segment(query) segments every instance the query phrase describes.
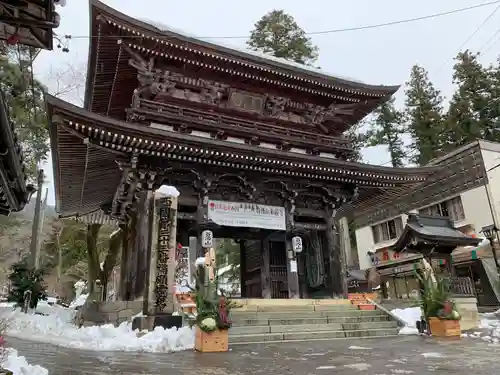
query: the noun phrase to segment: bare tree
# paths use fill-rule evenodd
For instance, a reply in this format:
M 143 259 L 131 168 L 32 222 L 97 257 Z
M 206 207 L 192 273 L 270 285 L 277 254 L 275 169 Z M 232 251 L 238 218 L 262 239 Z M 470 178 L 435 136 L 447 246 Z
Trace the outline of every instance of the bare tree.
M 57 68 L 51 67 L 44 80 L 48 85 L 49 92 L 53 95 L 77 105 L 83 106 L 83 104 L 86 70 L 84 64 L 74 65 L 67 63 L 62 66 Z

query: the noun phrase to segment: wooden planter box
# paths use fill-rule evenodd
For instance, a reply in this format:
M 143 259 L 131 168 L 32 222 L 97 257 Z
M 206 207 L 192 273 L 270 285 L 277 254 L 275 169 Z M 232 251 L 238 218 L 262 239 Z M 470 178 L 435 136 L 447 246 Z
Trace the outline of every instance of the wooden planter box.
M 226 352 L 229 350 L 228 345 L 228 330 L 218 330 L 208 333 L 203 331 L 198 327 L 196 328 L 195 345 L 195 350 L 201 352 Z
M 432 335 L 438 337 L 460 337 L 461 333 L 460 322 L 459 320 L 442 320 L 432 316 L 429 320 L 429 327 Z
M 375 310 L 376 308 L 376 306 L 371 304 L 359 304 L 358 307 L 359 310 Z

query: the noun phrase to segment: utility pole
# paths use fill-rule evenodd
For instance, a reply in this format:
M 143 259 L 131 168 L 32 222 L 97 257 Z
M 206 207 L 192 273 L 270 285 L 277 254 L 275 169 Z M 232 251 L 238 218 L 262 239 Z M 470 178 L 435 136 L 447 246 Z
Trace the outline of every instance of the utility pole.
M 42 190 L 44 178 L 43 170 L 39 170 L 37 183 L 38 183 L 35 209 L 32 227 L 32 235 L 30 247 L 31 264 L 35 269 L 39 268 L 40 239 L 41 226 L 43 222 L 42 201 Z
M 62 223 L 56 223 L 54 226 L 53 232 L 54 236 L 54 245 L 57 251 L 57 282 L 54 288 L 54 292 L 57 292 L 57 287 L 61 287 L 62 267 L 62 250 L 60 242 L 60 238 L 62 234 L 64 227 Z

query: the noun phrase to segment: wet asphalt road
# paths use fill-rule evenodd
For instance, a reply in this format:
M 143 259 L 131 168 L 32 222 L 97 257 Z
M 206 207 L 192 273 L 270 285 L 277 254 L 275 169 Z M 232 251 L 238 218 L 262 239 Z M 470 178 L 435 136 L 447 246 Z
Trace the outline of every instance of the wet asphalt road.
M 48 369 L 51 375 L 115 374 L 128 375 L 146 374 L 151 375 L 161 374 L 176 375 L 244 375 L 257 374 L 270 375 L 274 374 L 287 375 L 355 374 L 366 373 L 373 375 L 411 374 L 496 375 L 500 373 L 498 362 L 500 355 L 500 345 L 489 344 L 480 340 L 465 339 L 449 341 L 438 341 L 434 339 L 415 336 L 401 336 L 392 338 L 358 340 L 340 340 L 235 346 L 228 353 L 202 354 L 191 351 L 163 354 L 83 351 L 9 338 L 7 340 L 8 346 L 16 348 L 20 354 L 26 356 L 29 363 L 42 365 Z

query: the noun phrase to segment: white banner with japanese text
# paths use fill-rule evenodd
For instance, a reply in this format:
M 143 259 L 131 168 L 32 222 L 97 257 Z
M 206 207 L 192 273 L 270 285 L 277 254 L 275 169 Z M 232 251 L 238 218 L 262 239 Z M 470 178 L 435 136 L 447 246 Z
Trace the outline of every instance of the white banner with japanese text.
M 276 230 L 286 230 L 285 211 L 285 207 L 261 205 L 250 203 L 226 202 L 228 201 L 209 200 L 208 205 L 208 219 L 219 225 L 225 226 L 238 227 L 258 228 Z

